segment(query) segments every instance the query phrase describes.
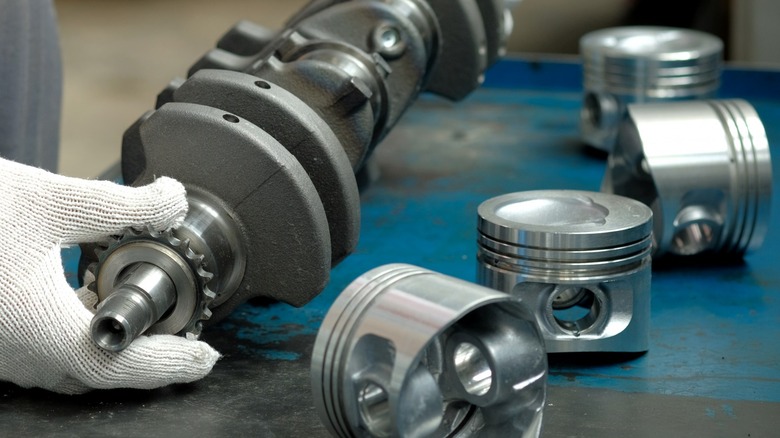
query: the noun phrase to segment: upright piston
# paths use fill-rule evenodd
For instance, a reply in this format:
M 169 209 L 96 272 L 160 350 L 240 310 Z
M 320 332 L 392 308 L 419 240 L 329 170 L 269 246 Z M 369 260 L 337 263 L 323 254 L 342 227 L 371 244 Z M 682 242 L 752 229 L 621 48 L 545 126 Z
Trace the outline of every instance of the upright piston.
M 580 41 L 580 50 L 583 60 L 585 94 L 581 114 L 581 137 L 585 143 L 610 153 L 614 146 L 620 122 L 629 103 L 660 102 L 673 100 L 714 98 L 719 87 L 723 44 L 716 36 L 692 30 L 661 27 L 643 27 L 639 26 L 604 29 L 586 34 Z
M 315 406 L 324 424 L 335 437 L 369 437 L 539 437 L 546 391 L 547 361 L 542 341 L 529 312 L 516 298 L 479 286 L 409 265 L 386 265 L 363 274 L 342 292 L 325 317 L 314 346 L 311 374 Z
M 478 275 L 479 283 L 515 296 L 532 309 L 549 352 L 641 352 L 647 350 L 649 342 L 652 229 L 652 211 L 640 202 L 615 195 L 577 191 L 548 190 L 513 193 L 496 197 L 482 203 L 478 210 Z
M 610 157 L 602 191 L 634 198 L 651 207 L 655 215 L 656 257 L 668 253 L 684 256 L 714 254 L 740 256 L 761 246 L 768 227 L 772 184 L 772 172 L 770 150 L 763 124 L 752 106 L 743 100 L 709 101 L 638 105 L 629 105 L 628 116 L 622 125 L 616 149 Z

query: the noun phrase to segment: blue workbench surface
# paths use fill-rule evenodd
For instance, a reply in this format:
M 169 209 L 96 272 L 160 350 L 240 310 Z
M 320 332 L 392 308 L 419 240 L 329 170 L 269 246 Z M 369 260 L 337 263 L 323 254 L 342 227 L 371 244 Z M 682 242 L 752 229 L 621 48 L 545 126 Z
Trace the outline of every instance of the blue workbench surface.
M 371 164 L 376 179 L 362 191 L 362 231 L 358 250 L 333 270 L 330 284 L 320 296 L 300 310 L 286 305 L 247 303 L 219 325 L 206 329 L 205 338 L 228 353 L 214 373 L 250 358 L 259 375 L 287 367 L 300 375 L 283 377 L 303 389 L 314 335 L 334 298 L 356 277 L 375 266 L 397 262 L 410 263 L 474 282 L 476 275 L 476 207 L 484 200 L 503 193 L 539 189 L 574 189 L 598 191 L 604 171 L 606 157 L 581 145 L 578 138 L 581 68 L 577 63 L 543 60 L 506 60 L 490 71 L 485 87 L 457 105 L 426 95 L 412 108 L 389 138 L 378 148 Z M 577 397 L 581 388 L 597 394 L 606 389 L 609 400 L 622 400 L 608 394 L 647 393 L 650 406 L 669 403 L 668 397 L 655 402 L 655 394 L 710 399 L 696 406 L 699 417 L 736 417 L 730 401 L 754 401 L 770 403 L 768 412 L 780 413 L 780 348 L 780 272 L 776 258 L 780 251 L 780 232 L 770 225 L 766 242 L 760 250 L 738 262 L 654 265 L 652 289 L 652 328 L 650 352 L 639 356 L 583 355 L 551 358 L 550 385 L 566 391 L 565 398 Z M 723 97 L 745 97 L 755 106 L 764 123 L 775 155 L 775 176 L 780 158 L 780 72 L 730 69 L 724 73 Z M 209 376 L 200 391 L 216 391 L 220 383 Z M 780 191 L 774 190 L 773 211 L 780 215 Z M 742 412 L 757 412 L 754 405 L 738 405 Z M 254 373 L 241 368 L 241 377 Z M 313 415 L 307 401 L 305 415 Z M 238 376 L 236 370 L 222 373 Z
M 564 189 L 599 190 L 606 159 L 579 144 L 577 129 L 580 102 L 579 65 L 570 63 L 507 61 L 491 74 L 484 89 L 457 105 L 426 96 L 408 114 L 401 125 L 376 152 L 377 180 L 362 193 L 362 233 L 358 251 L 333 270 L 331 284 L 318 298 L 301 310 L 278 306 L 242 309 L 241 318 L 252 322 L 241 325 L 237 335 L 262 345 L 261 354 L 272 359 L 296 359 L 301 353 L 273 349 L 274 343 L 291 336 L 315 333 L 331 302 L 350 281 L 369 269 L 385 263 L 406 262 L 472 281 L 475 277 L 476 206 L 484 200 L 506 192 L 540 189 Z M 650 351 L 642 357 L 566 359 L 552 362 L 550 384 L 607 388 L 623 391 L 780 402 L 780 272 L 776 258 L 780 251 L 780 232 L 771 226 L 764 247 L 741 262 L 663 267 L 654 271 L 652 287 L 652 335 Z M 770 139 L 780 139 L 780 74 L 770 72 L 729 70 L 724 79 L 724 96 L 747 96 L 760 114 Z M 773 211 L 780 213 L 777 205 L 780 191 L 774 190 Z M 774 143 L 775 176 L 780 156 Z M 555 91 L 554 79 L 560 82 L 561 91 Z M 221 328 L 231 327 L 230 319 Z

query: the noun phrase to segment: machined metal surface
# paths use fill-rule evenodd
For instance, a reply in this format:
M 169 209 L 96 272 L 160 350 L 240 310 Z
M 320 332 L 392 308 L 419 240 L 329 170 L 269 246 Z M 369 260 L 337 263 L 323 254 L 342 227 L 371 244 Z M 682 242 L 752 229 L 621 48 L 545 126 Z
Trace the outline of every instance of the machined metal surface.
M 506 194 L 483 202 L 478 209 L 478 283 L 517 297 L 533 311 L 548 352 L 584 352 L 589 351 L 634 352 L 647 351 L 649 344 L 652 211 L 640 202 L 619 196 L 581 191 L 549 190 Z
M 237 226 L 231 217 L 205 194 L 191 190 L 188 197 L 189 211 L 181 226 L 174 231 L 155 233 L 128 230 L 126 234 L 101 252 L 98 263 L 94 266 L 96 277 L 93 287 L 97 292 L 100 303 L 91 325 L 92 338 L 106 350 L 118 351 L 127 347 L 140 333 L 184 334 L 196 336 L 201 332 L 201 323 L 211 317 L 210 307 L 217 307 L 233 294 L 242 281 L 245 268 L 245 253 Z
M 581 137 L 585 143 L 608 152 L 613 149 L 620 123 L 625 113 L 628 103 L 659 102 L 674 100 L 714 98 L 720 84 L 723 45 L 720 39 L 713 35 L 693 30 L 662 27 L 633 26 L 604 29 L 586 34 L 580 41 L 580 50 L 583 61 L 584 83 L 585 91 L 581 116 Z
M 396 264 L 377 268 L 362 275 L 343 291 L 328 312 L 318 334 L 312 358 L 311 377 L 316 409 L 330 433 L 344 437 L 360 436 L 449 437 L 481 436 L 500 437 L 536 437 L 540 433 L 546 390 L 547 362 L 543 344 L 531 316 L 518 299 L 502 293 L 413 266 Z
M 101 347 L 110 351 L 119 351 L 128 347 L 135 338 L 148 329 L 161 318 L 176 301 L 176 290 L 172 280 L 165 271 L 152 264 L 144 263 L 136 263 L 125 270 L 124 279 L 119 279 L 118 285 L 112 286 L 112 293 L 104 298 L 98 310 L 98 316 L 92 319 L 90 329 L 94 340 Z
M 744 100 L 715 100 L 629 106 L 627 118 L 622 125 L 616 149 L 610 158 L 601 191 L 623 195 L 639 200 L 652 208 L 655 215 L 656 257 L 667 253 L 685 256 L 713 254 L 740 256 L 761 246 L 768 228 L 772 185 L 771 155 L 763 124 L 752 106 Z
M 170 235 L 154 241 L 144 237 L 137 240 L 133 234 L 123 237 L 117 245 L 108 248 L 101 261 L 103 268 L 98 270 L 95 285 L 100 303 L 92 324 L 93 339 L 110 337 L 114 340 L 113 345 L 107 341 L 98 343 L 103 347 L 112 350 L 121 350 L 148 328 L 148 333 L 179 333 L 183 331 L 197 331 L 196 321 L 204 318 L 197 311 L 204 297 L 204 279 L 197 278 L 191 266 L 195 261 L 187 258 L 178 241 Z M 163 286 L 144 281 L 140 281 L 132 277 L 140 272 L 137 267 L 151 266 L 167 274 L 157 278 L 171 284 Z M 124 316 L 123 313 L 134 313 L 147 311 L 147 307 L 153 308 L 150 324 L 145 322 L 142 327 L 132 321 L 147 321 L 145 316 Z M 110 331 L 122 326 L 123 336 L 108 336 Z M 156 306 L 137 306 L 131 303 L 153 301 Z M 173 292 L 174 299 L 163 296 Z M 168 316 L 164 320 L 158 321 L 164 314 Z M 136 285 L 132 289 L 127 285 Z

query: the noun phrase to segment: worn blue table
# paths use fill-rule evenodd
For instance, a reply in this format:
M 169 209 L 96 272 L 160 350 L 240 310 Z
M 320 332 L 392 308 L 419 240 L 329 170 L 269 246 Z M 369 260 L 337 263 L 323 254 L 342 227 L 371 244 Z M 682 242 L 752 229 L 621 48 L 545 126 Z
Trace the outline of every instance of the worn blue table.
M 599 189 L 606 158 L 580 144 L 577 131 L 581 89 L 581 67 L 575 62 L 518 59 L 503 61 L 489 73 L 485 87 L 458 105 L 430 97 L 422 98 L 378 150 L 372 165 L 378 178 L 362 192 L 362 232 L 358 251 L 333 270 L 330 286 L 310 304 L 300 310 L 281 304 L 248 303 L 216 327 L 211 327 L 203 337 L 226 355 L 209 377 L 200 383 L 152 391 L 108 391 L 77 397 L 60 397 L 0 384 L 0 419 L 10 432 L 58 434 L 165 434 L 285 436 L 325 436 L 312 407 L 308 383 L 308 367 L 314 336 L 329 306 L 341 290 L 361 273 L 384 263 L 406 262 L 472 281 L 475 277 L 476 205 L 491 197 L 508 192 L 538 189 Z M 780 233 L 771 227 L 763 248 L 739 262 L 655 266 L 653 275 L 651 348 L 645 356 L 567 355 L 551 357 L 549 404 L 545 413 L 545 436 L 779 436 L 780 413 L 780 270 L 776 259 L 780 251 Z M 770 141 L 780 141 L 780 72 L 731 69 L 725 72 L 722 97 L 745 97 L 756 107 L 765 124 Z M 775 191 L 772 208 L 778 213 L 779 192 Z M 780 157 L 775 143 L 775 175 Z

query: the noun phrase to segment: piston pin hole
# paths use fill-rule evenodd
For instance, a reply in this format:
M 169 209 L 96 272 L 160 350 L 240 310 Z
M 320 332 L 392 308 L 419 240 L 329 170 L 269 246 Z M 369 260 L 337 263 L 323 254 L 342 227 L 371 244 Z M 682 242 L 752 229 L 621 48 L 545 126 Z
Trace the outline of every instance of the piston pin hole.
M 493 383 L 493 371 L 490 365 L 480 349 L 476 346 L 468 342 L 462 342 L 454 349 L 453 356 L 454 367 L 459 380 L 465 390 L 470 394 L 476 396 L 483 396 L 489 392 Z
M 566 286 L 556 288 L 553 294 L 551 305 L 553 318 L 559 327 L 576 335 L 593 327 L 598 320 L 602 310 L 601 305 L 594 292 L 586 288 Z
M 378 384 L 369 380 L 363 383 L 358 393 L 357 401 L 360 409 L 361 418 L 365 426 L 373 436 L 381 437 L 390 436 L 391 427 L 390 418 L 390 409 L 389 398 L 386 390 Z

